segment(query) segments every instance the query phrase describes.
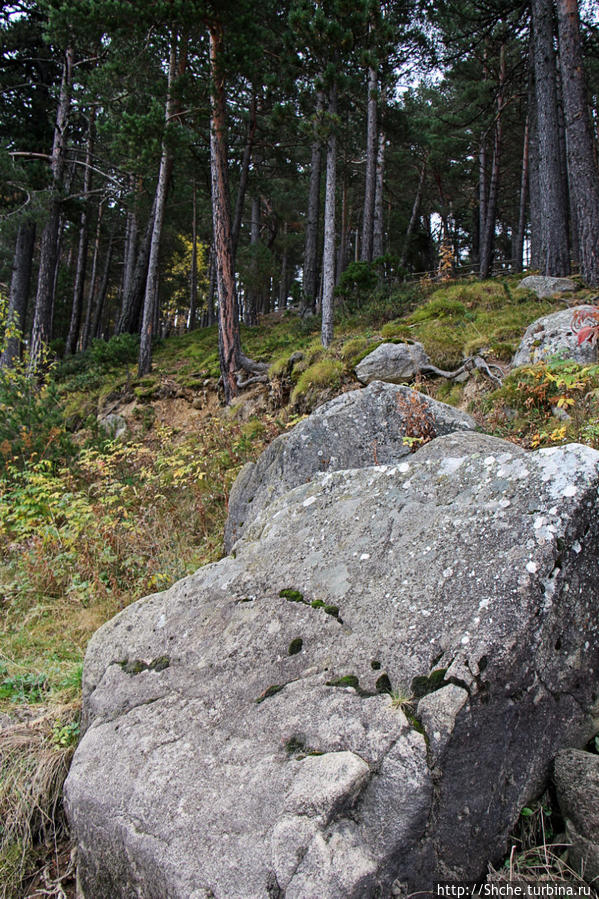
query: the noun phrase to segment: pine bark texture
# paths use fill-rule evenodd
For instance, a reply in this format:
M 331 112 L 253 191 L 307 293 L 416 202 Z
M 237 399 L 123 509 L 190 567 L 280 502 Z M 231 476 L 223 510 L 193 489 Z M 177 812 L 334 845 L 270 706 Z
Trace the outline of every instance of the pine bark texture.
M 171 156 L 166 133 L 173 116 L 173 86 L 176 74 L 177 58 L 177 37 L 173 35 L 170 48 L 167 93 L 165 108 L 165 135 L 163 139 L 158 181 L 156 189 L 154 208 L 155 212 L 149 256 L 143 309 L 138 370 L 138 377 L 150 373 L 152 361 L 152 341 L 155 331 L 156 312 L 158 300 L 158 264 L 169 177 L 171 169 Z
M 34 221 L 25 221 L 20 224 L 17 234 L 9 295 L 8 321 L 19 334 L 8 338 L 0 360 L 0 368 L 12 367 L 19 358 L 21 350 L 21 336 L 24 329 L 35 239 L 36 226 Z
M 377 144 L 377 71 L 370 66 L 368 73 L 367 133 L 366 138 L 366 164 L 362 232 L 361 261 L 371 262 L 373 257 L 373 235 L 376 180 Z
M 386 140 L 384 131 L 381 129 L 378 136 L 378 143 L 376 169 L 375 190 L 374 220 L 373 225 L 373 237 L 372 258 L 376 259 L 384 255 L 384 181 Z
M 324 228 L 322 311 L 321 339 L 324 346 L 329 347 L 333 337 L 335 271 L 335 214 L 336 192 L 336 131 L 333 119 L 336 115 L 336 87 L 332 86 L 329 93 L 328 108 L 330 119 L 329 126 L 330 130 L 327 144 Z
M 135 333 L 139 330 L 138 326 L 141 313 L 145 284 L 146 283 L 151 242 L 154 228 L 155 206 L 155 197 L 142 239 L 139 247 L 131 280 L 128 288 L 123 297 L 123 302 L 115 333 Z
M 51 340 L 55 275 L 58 258 L 58 242 L 60 226 L 60 192 L 63 181 L 66 157 L 66 135 L 69 118 L 74 51 L 70 47 L 65 53 L 58 106 L 55 125 L 51 160 L 52 182 L 48 215 L 41 239 L 39 267 L 34 316 L 31 336 L 29 369 L 33 374 L 43 358 L 44 350 Z
M 599 286 L 599 178 L 594 151 L 594 146 L 585 87 L 577 0 L 557 0 L 560 59 L 566 135 L 569 182 L 576 214 L 580 274 L 587 285 L 594 287 Z
M 321 141 L 316 133 L 311 150 L 311 161 L 305 242 L 303 276 L 303 288 L 305 305 L 310 309 L 314 310 L 316 306 L 318 283 L 318 232 L 320 201 L 320 191 L 322 152 Z M 317 130 L 319 121 L 321 117 L 324 104 L 324 94 L 320 91 L 317 96 L 315 133 Z
M 517 227 L 514 233 L 512 244 L 512 261 L 514 270 L 518 272 L 522 271 L 523 267 L 523 260 L 524 238 L 526 222 L 526 200 L 528 192 L 529 168 L 529 119 L 527 115 L 524 132 L 522 158 L 520 191 L 519 194 L 519 214 Z
M 83 308 L 84 288 L 88 250 L 88 239 L 89 197 L 92 181 L 93 131 L 96 108 L 92 107 L 89 118 L 83 184 L 84 203 L 80 218 L 80 226 L 76 269 L 70 325 L 65 348 L 65 356 L 71 355 L 76 352 L 81 322 Z
M 570 262 L 568 216 L 568 199 L 564 190 L 564 173 L 561 162 L 560 137 L 553 26 L 553 0 L 532 0 L 533 44 L 537 121 L 540 222 L 532 222 L 533 227 L 540 228 L 540 266 L 543 273 L 550 276 L 564 276 L 570 273 Z
M 210 28 L 211 100 L 210 154 L 212 195 L 213 230 L 216 261 L 216 276 L 219 312 L 219 348 L 220 366 L 226 403 L 239 393 L 235 373 L 240 367 L 240 343 L 237 300 L 233 261 L 226 147 L 225 91 L 222 67 L 223 45 L 223 31 L 218 23 L 213 23 Z
M 500 52 L 500 63 L 497 102 L 497 110 L 494 129 L 493 153 L 488 198 L 485 205 L 486 213 L 484 225 L 481 216 L 480 255 L 480 278 L 488 278 L 491 271 L 493 256 L 497 210 L 503 130 L 503 109 L 506 71 L 505 58 L 505 46 L 502 44 Z

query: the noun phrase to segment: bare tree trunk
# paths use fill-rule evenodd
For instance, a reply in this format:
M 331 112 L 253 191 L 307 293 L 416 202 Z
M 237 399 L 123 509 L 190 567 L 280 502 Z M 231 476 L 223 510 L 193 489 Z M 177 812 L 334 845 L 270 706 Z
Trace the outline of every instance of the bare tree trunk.
M 249 326 L 253 326 L 257 324 L 257 293 L 256 289 L 257 273 L 257 260 L 253 254 L 250 263 L 252 272 L 251 285 L 249 290 L 245 292 L 243 311 L 245 324 Z M 250 246 L 254 254 L 256 252 L 260 237 L 260 199 L 258 195 L 252 196 L 251 211 L 250 238 Z
M 412 209 L 411 216 L 405 236 L 399 263 L 401 268 L 405 267 L 411 237 L 417 220 L 423 193 L 425 180 L 428 156 L 426 156 L 422 163 L 417 190 Z
M 128 289 L 124 295 L 121 310 L 115 331 L 116 334 L 127 333 L 136 333 L 139 329 L 139 322 L 142 306 L 146 281 L 152 236 L 154 228 L 155 208 L 155 197 L 152 206 L 141 243 L 139 247 L 133 272 Z
M 150 373 L 152 361 L 152 338 L 155 332 L 154 324 L 156 316 L 156 307 L 158 303 L 157 281 L 158 263 L 169 176 L 171 168 L 171 155 L 166 137 L 166 133 L 173 115 L 173 86 L 176 74 L 177 58 L 177 36 L 173 34 L 171 40 L 167 94 L 165 109 L 165 136 L 162 143 L 160 166 L 155 198 L 155 210 L 147 273 L 142 322 L 138 368 L 138 377 Z
M 532 0 L 533 44 L 535 79 L 539 162 L 539 175 L 541 250 L 541 268 L 545 275 L 558 276 L 568 275 L 570 268 L 570 259 L 568 225 L 568 201 L 563 188 L 563 169 L 561 164 L 559 124 L 555 58 L 553 39 L 553 0 Z
M 30 374 L 36 370 L 43 356 L 44 348 L 51 340 L 55 273 L 58 260 L 58 239 L 60 223 L 60 200 L 59 193 L 63 182 L 66 154 L 66 133 L 69 115 L 74 52 L 72 48 L 68 48 L 65 53 L 60 92 L 55 125 L 51 163 L 52 175 L 52 185 L 49 212 L 41 239 L 40 258 L 34 316 L 31 338 L 29 368 Z
M 287 299 L 287 281 L 288 257 L 287 238 L 288 226 L 286 220 L 283 225 L 283 248 L 281 264 L 279 287 L 278 304 L 279 308 L 285 308 Z
M 123 305 L 130 291 L 134 275 L 138 232 L 138 221 L 136 209 L 130 209 L 127 213 L 127 218 L 125 244 L 123 267 L 123 274 L 121 296 L 121 304 Z
M 384 131 L 380 128 L 378 138 L 378 145 L 376 169 L 375 201 L 374 212 L 373 237 L 373 246 L 372 250 L 373 260 L 384 255 L 384 208 L 383 204 L 384 190 L 384 171 L 386 140 Z
M 499 84 L 497 98 L 497 109 L 494 132 L 494 143 L 488 199 L 486 206 L 486 219 L 484 223 L 484 228 L 481 232 L 480 263 L 480 278 L 488 278 L 491 270 L 494 245 L 500 170 L 500 164 L 502 149 L 503 110 L 506 69 L 505 58 L 505 45 L 502 44 L 500 51 Z
M 569 180 L 575 206 L 580 266 L 581 275 L 586 284 L 593 287 L 599 286 L 599 182 L 585 88 L 577 0 L 557 0 L 560 58 L 566 132 Z
M 529 266 L 534 269 L 539 269 L 541 257 L 540 222 L 541 217 L 540 206 L 538 139 L 536 100 L 536 92 L 534 80 L 534 61 L 531 42 L 529 53 L 528 115 L 529 127 L 529 218 L 531 225 Z
M 70 323 L 65 349 L 65 356 L 75 354 L 80 330 L 83 307 L 84 286 L 87 262 L 88 244 L 89 195 L 92 183 L 92 172 L 91 168 L 93 151 L 94 135 L 95 107 L 91 107 L 89 116 L 83 184 L 84 203 L 80 218 L 80 228 L 73 299 Z
M 317 97 L 316 112 L 315 138 L 312 144 L 311 155 L 311 164 L 305 242 L 303 274 L 303 282 L 304 302 L 306 306 L 314 311 L 317 299 L 318 275 L 317 257 L 320 198 L 320 183 L 322 150 L 320 140 L 317 135 L 317 128 L 321 117 L 324 104 L 324 96 L 322 92 L 318 92 Z
M 238 244 L 244 203 L 248 180 L 249 168 L 256 130 L 256 98 L 255 93 L 252 93 L 249 112 L 248 131 L 241 164 L 240 179 L 233 218 L 231 239 L 233 257 L 235 260 Z
M 336 191 L 336 132 L 333 118 L 336 113 L 336 85 L 332 84 L 329 92 L 328 111 L 331 120 L 328 125 L 330 129 L 327 144 L 324 229 L 323 272 L 322 317 L 321 339 L 324 346 L 329 347 L 333 337 L 334 308 L 335 264 L 335 213 Z
M 190 300 L 189 323 L 189 330 L 194 330 L 196 326 L 197 302 L 197 193 L 196 184 L 194 180 L 193 187 L 192 214 L 192 254 L 190 278 Z
M 528 190 L 529 150 L 529 117 L 527 116 L 524 133 L 522 160 L 521 181 L 519 199 L 519 212 L 518 225 L 513 240 L 512 253 L 514 265 L 514 270 L 520 272 L 523 267 L 523 259 L 524 237 L 526 218 L 526 201 Z
M 222 66 L 223 34 L 221 26 L 214 22 L 210 28 L 211 96 L 211 131 L 210 135 L 213 225 L 219 310 L 219 347 L 220 365 L 226 403 L 239 393 L 235 373 L 240 367 L 240 343 L 237 301 L 233 265 L 225 128 L 225 90 Z
M 95 306 L 94 315 L 91 331 L 91 335 L 93 339 L 101 338 L 101 323 L 108 286 L 113 249 L 113 241 L 114 235 L 111 231 L 106 257 L 103 275 Z
M 88 299 L 84 323 L 81 336 L 81 349 L 84 350 L 88 347 L 91 333 L 92 311 L 94 307 L 94 301 L 96 293 L 97 272 L 99 256 L 101 230 L 101 226 L 103 215 L 103 202 L 99 205 L 97 221 L 91 272 L 88 290 Z
M 372 262 L 373 229 L 376 175 L 377 141 L 377 71 L 370 66 L 368 73 L 367 137 L 366 142 L 366 165 L 364 203 L 363 211 L 361 261 Z
M 335 284 L 338 285 L 347 263 L 348 237 L 347 181 L 347 173 L 344 165 L 343 175 L 342 192 L 341 219 L 341 224 L 340 237 L 337 258 Z
M 34 221 L 25 221 L 20 224 L 17 235 L 9 295 L 8 318 L 11 328 L 18 333 L 7 339 L 0 361 L 0 368 L 11 368 L 20 357 L 22 340 L 22 334 L 25 322 L 35 239 L 36 226 Z

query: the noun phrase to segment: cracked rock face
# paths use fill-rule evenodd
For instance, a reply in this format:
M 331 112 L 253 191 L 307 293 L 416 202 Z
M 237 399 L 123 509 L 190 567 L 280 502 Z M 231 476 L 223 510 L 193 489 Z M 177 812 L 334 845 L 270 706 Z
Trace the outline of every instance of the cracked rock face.
M 528 327 L 512 362 L 513 367 L 541 362 L 557 355 L 575 361 L 581 364 L 590 364 L 597 361 L 597 348 L 587 340 L 578 346 L 577 334 L 573 327 L 573 317 L 576 312 L 580 314 L 579 326 L 585 323 L 584 316 L 586 312 L 596 312 L 596 306 L 581 305 L 539 318 Z M 589 319 L 587 323 L 592 324 L 595 319 Z
M 289 432 L 278 437 L 262 454 L 256 463 L 248 463 L 242 470 L 231 490 L 224 539 L 225 551 L 229 552 L 248 524 L 276 497 L 324 472 L 397 462 L 411 453 L 410 445 L 402 440 L 418 427 L 413 404 L 416 399 L 437 437 L 458 430 L 472 430 L 477 426 L 470 416 L 450 406 L 432 399 L 409 388 L 375 381 L 368 388 L 345 393 L 324 404 Z
M 276 498 L 246 529 L 235 554 L 130 607 L 100 629 L 89 646 L 84 670 L 84 733 L 66 785 L 67 810 L 79 851 L 79 875 L 85 899 L 188 899 L 270 897 L 293 899 L 366 899 L 430 888 L 434 879 L 475 880 L 503 854 L 508 834 L 522 807 L 545 783 L 552 758 L 563 745 L 582 745 L 591 732 L 590 715 L 599 662 L 598 584 L 599 528 L 596 513 L 599 453 L 578 445 L 527 453 L 496 438 L 465 432 L 439 438 L 397 464 L 324 473 Z

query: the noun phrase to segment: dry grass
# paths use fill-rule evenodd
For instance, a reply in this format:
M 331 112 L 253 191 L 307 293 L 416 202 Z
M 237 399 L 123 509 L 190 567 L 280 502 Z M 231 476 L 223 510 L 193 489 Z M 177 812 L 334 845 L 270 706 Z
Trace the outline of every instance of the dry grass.
M 62 808 L 62 790 L 73 753 L 79 709 L 76 704 L 55 706 L 27 720 L 3 726 L 0 735 L 0 899 L 20 899 L 24 896 L 68 896 L 62 884 L 72 879 L 73 865 L 63 856 L 70 855 L 70 849 L 66 844 L 66 824 Z

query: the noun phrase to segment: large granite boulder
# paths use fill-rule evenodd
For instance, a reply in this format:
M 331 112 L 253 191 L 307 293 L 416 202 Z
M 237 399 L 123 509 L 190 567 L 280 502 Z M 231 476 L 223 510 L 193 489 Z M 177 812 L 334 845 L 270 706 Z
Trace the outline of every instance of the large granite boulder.
M 361 360 L 355 370 L 358 380 L 367 385 L 376 380 L 400 384 L 413 378 L 421 372 L 423 368 L 430 364 L 430 360 L 426 353 L 422 344 L 418 342 L 397 344 L 391 343 L 383 343 Z
M 277 498 L 246 528 L 234 554 L 129 607 L 100 629 L 89 644 L 83 677 L 84 731 L 66 785 L 66 807 L 78 849 L 80 885 L 85 899 L 261 899 L 361 899 L 396 896 L 431 887 L 433 880 L 475 880 L 504 853 L 508 834 L 522 807 L 544 786 L 552 758 L 563 745 L 583 745 L 592 730 L 589 712 L 597 684 L 599 660 L 598 586 L 599 522 L 596 512 L 599 453 L 579 444 L 527 453 L 494 437 L 465 432 L 438 438 L 398 464 L 327 472 Z
M 584 364 L 597 362 L 597 347 L 586 341 L 578 345 L 577 329 L 572 326 L 575 313 L 579 314 L 579 326 L 586 321 L 584 313 L 597 312 L 597 306 L 581 305 L 539 318 L 528 327 L 512 362 L 514 367 L 540 362 L 557 355 Z
M 595 882 L 599 875 L 599 756 L 591 753 L 576 749 L 566 749 L 557 754 L 554 766 L 554 777 L 558 802 L 565 822 L 569 864 L 579 873 L 584 872 L 585 879 L 589 882 Z
M 475 421 L 467 414 L 415 391 L 409 387 L 373 382 L 368 388 L 347 392 L 324 404 L 295 427 L 272 442 L 256 463 L 248 463 L 241 471 L 231 490 L 224 536 L 225 551 L 229 552 L 247 524 L 271 501 L 291 488 L 308 481 L 321 472 L 397 462 L 411 453 L 413 446 L 411 439 L 419 436 L 419 429 L 428 436 L 441 436 L 457 430 L 470 430 L 476 427 Z
M 518 288 L 524 288 L 535 292 L 539 298 L 551 297 L 557 294 L 574 291 L 577 289 L 576 283 L 570 279 L 557 277 L 536 275 L 531 275 L 522 279 L 518 285 Z

